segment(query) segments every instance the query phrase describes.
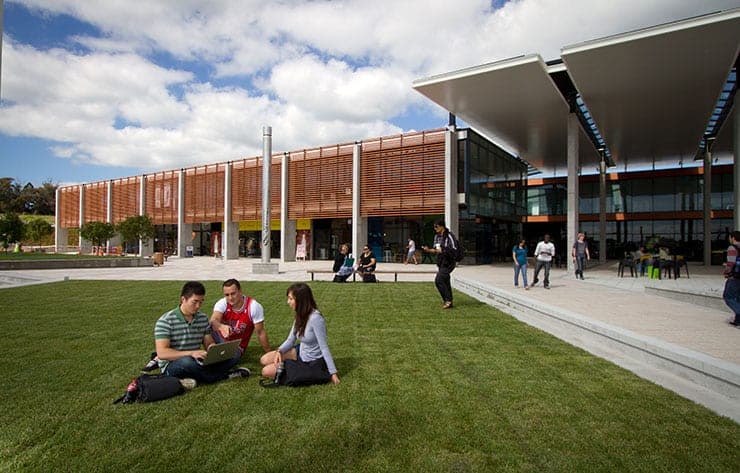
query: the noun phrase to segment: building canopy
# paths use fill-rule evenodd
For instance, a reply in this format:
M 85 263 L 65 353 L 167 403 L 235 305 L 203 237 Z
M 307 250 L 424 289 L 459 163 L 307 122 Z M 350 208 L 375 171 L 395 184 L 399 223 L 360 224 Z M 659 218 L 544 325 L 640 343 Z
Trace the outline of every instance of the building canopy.
M 619 168 L 630 169 L 658 166 L 676 166 L 693 160 L 729 74 L 736 62 L 740 43 L 740 9 L 734 9 L 565 47 L 561 51 L 562 61 L 546 64 L 539 55 L 527 55 L 414 81 L 414 89 L 465 121 L 478 131 L 547 175 L 564 175 L 566 169 L 568 100 L 576 93 L 588 110 L 603 138 L 614 162 Z M 581 164 L 584 168 L 596 166 L 600 157 L 588 127 L 582 127 L 579 138 Z M 715 154 L 730 156 L 732 152 L 731 126 L 723 126 L 713 149 Z M 568 75 L 565 87 L 561 77 L 564 73 Z

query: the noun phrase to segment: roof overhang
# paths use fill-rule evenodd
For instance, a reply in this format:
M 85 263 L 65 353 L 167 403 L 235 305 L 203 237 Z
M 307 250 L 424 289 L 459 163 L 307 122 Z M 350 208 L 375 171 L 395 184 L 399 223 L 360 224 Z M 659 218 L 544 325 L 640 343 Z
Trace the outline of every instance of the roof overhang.
M 563 63 L 549 68 L 538 55 L 528 55 L 414 81 L 413 88 L 469 124 L 480 133 L 531 164 L 546 174 L 565 174 L 567 159 L 567 125 L 568 105 L 549 74 L 565 68 L 593 117 L 617 165 L 626 169 L 669 162 L 692 161 L 722 87 L 737 57 L 740 40 L 740 8 L 565 47 L 562 51 Z M 599 163 L 599 155 L 581 128 L 579 135 L 581 167 Z M 715 153 L 725 151 L 716 147 L 727 140 L 715 143 Z

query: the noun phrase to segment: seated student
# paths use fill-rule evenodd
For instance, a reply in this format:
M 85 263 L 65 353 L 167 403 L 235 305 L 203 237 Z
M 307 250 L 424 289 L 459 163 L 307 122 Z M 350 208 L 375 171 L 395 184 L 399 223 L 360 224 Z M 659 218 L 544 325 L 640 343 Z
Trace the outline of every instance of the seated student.
M 205 288 L 201 282 L 192 281 L 185 283 L 181 291 L 180 306 L 162 315 L 156 322 L 154 331 L 156 352 L 160 369 L 163 374 L 180 378 L 191 378 L 200 383 L 211 383 L 223 380 L 250 376 L 247 368 L 234 368 L 238 360 L 233 359 L 205 366 L 199 363 L 207 354 L 206 349 L 214 343 L 208 317 L 200 310 L 205 298 Z
M 370 249 L 368 245 L 365 245 L 359 259 L 359 263 L 356 270 L 362 277 L 364 282 L 376 282 L 375 276 L 373 273 L 376 268 L 376 257 Z
M 349 246 L 346 244 L 342 244 L 337 254 L 334 259 L 333 271 L 336 273 L 332 282 L 346 282 L 348 278 L 354 272 L 353 265 L 354 260 L 349 256 Z
M 296 360 L 300 361 L 299 366 L 318 364 L 325 373 L 327 379 L 337 386 L 340 382 L 331 352 L 328 345 L 325 319 L 319 311 L 310 287 L 304 283 L 296 283 L 287 288 L 287 304 L 295 311 L 295 318 L 287 339 L 274 351 L 263 355 L 260 361 L 263 366 L 262 376 L 266 378 L 274 378 L 279 364 L 285 359 Z
M 264 325 L 264 310 L 262 305 L 254 299 L 243 294 L 240 283 L 235 279 L 227 279 L 222 286 L 224 297 L 215 303 L 210 321 L 213 332 L 213 338 L 218 343 L 237 339 L 241 339 L 240 348 L 235 358 L 240 359 L 247 348 L 253 332 L 255 332 L 265 354 L 271 350 L 267 334 Z

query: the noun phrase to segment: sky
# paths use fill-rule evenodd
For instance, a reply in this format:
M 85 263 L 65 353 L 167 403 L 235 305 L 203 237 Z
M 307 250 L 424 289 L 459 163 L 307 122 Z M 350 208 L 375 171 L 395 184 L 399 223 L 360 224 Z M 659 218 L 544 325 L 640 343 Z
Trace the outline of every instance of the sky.
M 47 181 L 61 185 L 97 181 L 262 155 L 262 126 L 272 126 L 273 153 L 290 151 L 446 126 L 447 113 L 412 89 L 413 80 L 525 54 L 539 53 L 546 61 L 559 58 L 562 47 L 614 34 L 740 6 L 740 0 L 454 0 L 339 0 L 335 1 L 263 0 L 4 0 L 0 96 L 0 176 L 37 186 Z

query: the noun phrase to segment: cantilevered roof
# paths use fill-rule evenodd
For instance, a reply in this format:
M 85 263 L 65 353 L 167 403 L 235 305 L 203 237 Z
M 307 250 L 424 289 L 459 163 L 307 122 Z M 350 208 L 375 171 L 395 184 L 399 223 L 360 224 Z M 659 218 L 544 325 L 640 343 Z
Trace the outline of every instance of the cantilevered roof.
M 413 86 L 418 91 L 462 119 L 482 134 L 526 161 L 543 172 L 564 174 L 567 160 L 567 120 L 570 107 L 549 76 L 548 67 L 539 55 L 532 54 L 415 81 Z M 590 160 L 594 165 L 598 165 L 598 154 L 582 130 L 579 134 L 580 161 L 585 165 Z
M 645 166 L 655 161 L 692 162 L 718 98 L 737 56 L 740 42 L 740 9 L 735 9 L 579 44 L 563 48 L 561 54 L 570 76 L 597 124 L 616 162 L 621 166 Z
M 639 167 L 654 163 L 692 161 L 719 95 L 737 56 L 740 39 L 740 8 L 562 48 L 563 65 L 547 67 L 538 55 L 529 55 L 415 81 L 413 88 L 459 117 L 485 136 L 513 152 L 546 174 L 565 174 L 566 161 L 568 104 L 551 78 L 565 69 L 593 118 L 617 166 Z M 585 168 L 599 160 L 597 152 L 581 129 L 580 136 L 580 161 Z M 716 148 L 729 140 L 721 139 L 715 144 L 714 153 L 730 151 Z

